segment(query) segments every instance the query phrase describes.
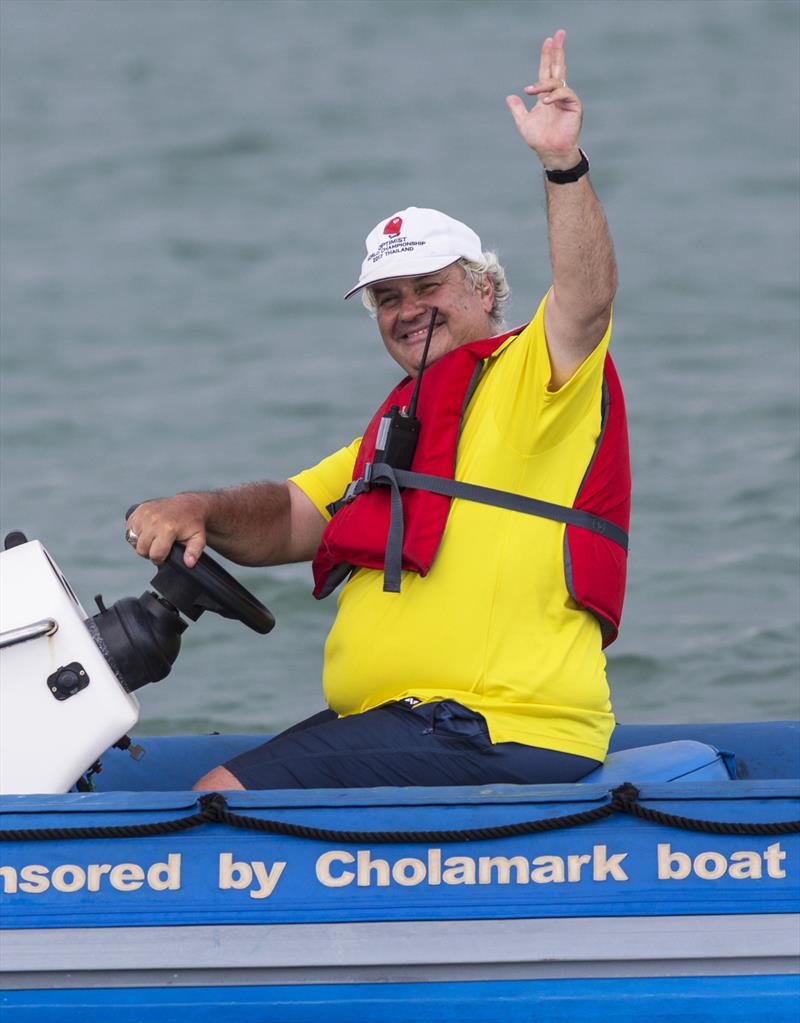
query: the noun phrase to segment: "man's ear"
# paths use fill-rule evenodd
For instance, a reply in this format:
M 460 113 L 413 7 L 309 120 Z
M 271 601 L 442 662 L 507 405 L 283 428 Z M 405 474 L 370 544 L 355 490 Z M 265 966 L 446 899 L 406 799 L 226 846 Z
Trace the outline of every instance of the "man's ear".
M 481 289 L 481 295 L 485 312 L 490 312 L 494 303 L 494 286 L 490 273 L 483 274 L 483 281 Z

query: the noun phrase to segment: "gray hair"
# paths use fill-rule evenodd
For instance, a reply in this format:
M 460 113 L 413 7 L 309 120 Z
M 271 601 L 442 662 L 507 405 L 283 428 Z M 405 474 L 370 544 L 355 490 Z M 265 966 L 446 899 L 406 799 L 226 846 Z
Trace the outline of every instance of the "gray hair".
M 510 288 L 507 282 L 505 272 L 495 252 L 488 251 L 482 253 L 482 260 L 458 259 L 457 264 L 463 269 L 465 278 L 472 290 L 481 292 L 485 290 L 485 277 L 488 276 L 493 286 L 493 305 L 488 315 L 493 329 L 499 333 L 504 325 L 504 307 L 510 295 Z M 374 319 L 376 315 L 377 305 L 372 287 L 367 287 L 362 292 L 362 303 Z

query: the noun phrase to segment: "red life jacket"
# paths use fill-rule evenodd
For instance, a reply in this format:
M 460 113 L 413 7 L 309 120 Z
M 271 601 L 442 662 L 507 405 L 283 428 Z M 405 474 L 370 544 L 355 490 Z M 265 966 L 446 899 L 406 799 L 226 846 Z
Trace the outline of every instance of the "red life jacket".
M 565 522 L 564 561 L 567 590 L 575 600 L 599 619 L 605 647 L 617 637 L 624 596 L 630 504 L 630 474 L 625 410 L 621 386 L 609 355 L 605 360 L 600 436 L 571 508 L 454 480 L 456 450 L 463 414 L 478 383 L 484 360 L 520 329 L 499 336 L 459 346 L 426 368 L 416 408 L 422 426 L 410 471 L 395 470 L 389 465 L 373 463 L 379 425 L 384 414 L 394 405 L 404 408 L 409 402 L 415 381 L 407 377 L 392 391 L 374 415 L 364 432 L 351 483 L 342 499 L 329 507 L 334 515 L 326 527 L 313 563 L 316 598 L 327 596 L 356 566 L 385 571 L 384 590 L 400 591 L 400 569 L 426 575 L 431 568 L 443 534 L 452 498 L 468 499 Z

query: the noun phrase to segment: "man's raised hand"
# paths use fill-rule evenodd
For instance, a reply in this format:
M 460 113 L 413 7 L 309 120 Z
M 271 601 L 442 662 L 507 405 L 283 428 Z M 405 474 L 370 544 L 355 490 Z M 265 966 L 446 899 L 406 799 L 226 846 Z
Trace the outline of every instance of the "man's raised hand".
M 561 28 L 551 37 L 547 37 L 542 44 L 537 83 L 523 88 L 526 95 L 538 97 L 535 104 L 529 111 L 521 98 L 513 95 L 507 97 L 506 101 L 520 135 L 529 147 L 535 151 L 546 169 L 566 169 L 578 163 L 580 158 L 577 146 L 582 117 L 582 108 L 578 95 L 567 85 L 564 43 L 566 32 Z

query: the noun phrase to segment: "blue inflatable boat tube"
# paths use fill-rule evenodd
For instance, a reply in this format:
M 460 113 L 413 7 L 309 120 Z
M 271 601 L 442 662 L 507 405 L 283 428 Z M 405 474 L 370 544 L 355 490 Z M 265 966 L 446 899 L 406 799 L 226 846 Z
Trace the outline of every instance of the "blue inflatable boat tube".
M 198 793 L 189 791 L 190 780 L 259 736 L 222 736 L 140 739 L 148 754 L 139 765 L 117 750 L 106 758 L 100 792 L 3 797 L 0 856 L 2 1019 L 12 1021 L 254 1020 L 374 1021 L 661 1020 L 796 1020 L 800 945 L 800 834 L 800 728 L 782 721 L 771 725 L 665 726 L 617 731 L 613 753 L 601 770 L 578 785 L 225 793 L 220 816 L 183 829 L 169 823 L 198 815 Z

